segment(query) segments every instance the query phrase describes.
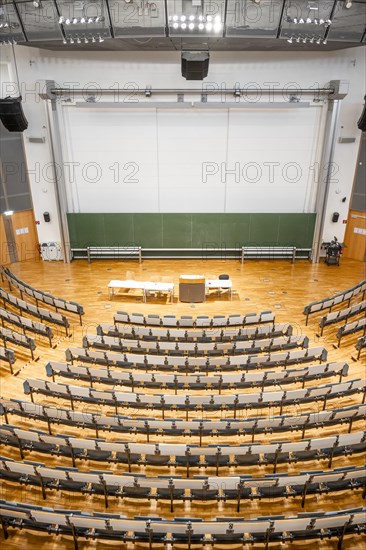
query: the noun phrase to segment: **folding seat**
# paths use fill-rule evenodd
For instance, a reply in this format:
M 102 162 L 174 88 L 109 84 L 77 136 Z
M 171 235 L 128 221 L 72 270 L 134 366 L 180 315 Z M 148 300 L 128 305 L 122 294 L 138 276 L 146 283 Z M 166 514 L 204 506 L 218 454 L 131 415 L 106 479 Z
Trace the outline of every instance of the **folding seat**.
M 66 473 L 66 479 L 59 479 L 57 483 L 57 488 L 66 490 L 71 491 L 82 491 L 87 487 L 88 482 L 84 481 L 78 481 L 73 479 L 73 472 L 79 473 L 78 468 L 65 467 L 57 466 L 55 470 L 61 471 Z M 51 482 L 47 484 L 49 486 L 53 484 L 51 480 Z M 87 472 L 90 474 L 93 472 Z
M 211 322 L 212 327 L 224 327 L 228 325 L 227 317 L 223 315 L 214 315 L 212 319 L 212 324 Z
M 234 459 L 234 464 L 239 466 L 256 465 L 260 463 L 260 457 L 259 453 L 256 453 L 255 450 L 257 444 L 254 444 L 249 446 L 247 445 L 243 445 L 244 448 L 246 448 L 246 452 L 242 454 L 235 454 Z
M 103 461 L 107 461 L 111 460 L 112 456 L 112 452 L 108 450 L 102 450 L 98 449 L 98 441 L 104 441 L 103 439 L 87 438 L 86 439 L 93 441 L 95 441 L 95 449 L 89 449 L 88 447 L 86 457 L 89 460 Z
M 144 314 L 140 313 L 131 313 L 131 315 L 129 317 L 129 322 L 133 324 L 144 325 L 146 324 Z
M 194 321 L 193 317 L 189 316 L 181 316 L 179 320 L 179 326 L 182 327 L 189 328 L 194 326 Z
M 119 451 L 116 452 L 116 462 L 120 462 L 126 464 L 136 464 L 140 462 L 141 458 L 141 454 L 139 453 L 133 453 L 129 452 L 128 444 L 124 442 L 117 442 L 115 443 L 121 444 L 125 444 L 125 452 Z
M 276 477 L 271 478 L 271 476 L 266 475 L 265 480 L 271 480 L 274 482 L 270 485 L 265 485 L 265 484 L 257 486 L 257 493 L 260 497 L 269 498 L 276 498 L 285 496 L 287 493 L 287 489 L 285 484 L 279 484 L 279 479 L 281 476 L 281 474 L 277 474 Z M 286 473 L 282 476 L 287 477 Z
M 170 456 L 164 455 L 162 455 L 158 445 L 158 443 L 155 448 L 155 453 L 153 454 L 146 454 L 145 457 L 145 462 L 147 465 L 158 466 L 166 465 L 170 463 Z
M 176 456 L 175 459 L 177 466 L 183 466 L 188 468 L 193 466 L 199 466 L 200 462 L 200 456 L 198 455 L 191 455 L 188 449 L 192 449 L 194 447 L 200 447 L 197 445 L 190 445 L 187 449 L 188 452 L 186 452 L 185 456 Z
M 175 315 L 167 315 L 163 316 L 161 323 L 164 327 L 177 327 L 178 323 L 177 319 Z
M 252 496 L 252 487 L 250 485 L 250 481 L 254 481 L 253 480 L 252 476 L 248 475 L 240 475 L 240 480 L 236 489 L 229 489 L 223 488 L 223 494 L 224 500 L 235 500 L 249 498 Z M 249 482 L 249 484 L 247 486 L 244 484 Z
M 205 455 L 205 463 L 208 467 L 212 466 L 216 467 L 216 469 L 220 466 L 226 466 L 229 464 L 230 460 L 230 456 L 226 454 L 222 454 L 221 448 L 216 445 L 208 445 L 208 447 L 212 448 L 216 448 L 216 454 L 212 455 Z
M 165 533 L 156 533 L 146 530 L 142 532 L 136 531 L 134 534 L 134 539 L 154 543 L 160 543 L 158 542 L 164 543 L 165 537 Z M 134 519 L 139 521 L 154 522 L 162 521 L 162 518 L 155 516 L 149 515 L 151 516 L 135 516 Z
M 202 316 L 197 316 L 196 321 L 195 323 L 196 327 L 208 328 L 211 327 L 211 323 L 212 321 L 211 317 L 204 315 Z
M 214 485 L 208 482 L 207 478 L 198 476 L 194 476 L 194 479 L 200 479 L 204 480 L 202 483 L 202 487 L 197 489 L 192 487 L 190 490 L 190 496 L 191 500 L 210 500 L 219 498 L 219 487 Z
M 159 315 L 154 314 L 150 314 L 146 316 L 146 324 L 148 325 L 157 326 L 161 326 L 161 319 Z
M 181 479 L 181 476 L 158 476 L 158 479 L 168 479 L 168 487 L 157 487 L 157 496 L 159 499 L 170 500 L 180 500 L 184 498 L 185 494 L 185 488 L 176 488 L 174 485 L 174 481 L 177 479 Z
M 244 317 L 243 315 L 237 314 L 232 314 L 228 316 L 227 321 L 227 325 L 230 326 L 239 326 L 243 325 Z
M 179 544 L 188 544 L 188 548 L 192 544 L 202 544 L 204 538 L 201 533 L 194 534 L 194 524 L 204 521 L 200 518 L 195 518 L 191 517 L 187 518 L 183 517 L 175 517 L 173 522 L 177 524 L 177 529 L 175 532 L 173 527 L 172 537 L 173 536 L 172 542 Z M 190 532 L 187 528 L 187 524 L 193 526 Z M 184 526 L 180 526 L 183 522 Z

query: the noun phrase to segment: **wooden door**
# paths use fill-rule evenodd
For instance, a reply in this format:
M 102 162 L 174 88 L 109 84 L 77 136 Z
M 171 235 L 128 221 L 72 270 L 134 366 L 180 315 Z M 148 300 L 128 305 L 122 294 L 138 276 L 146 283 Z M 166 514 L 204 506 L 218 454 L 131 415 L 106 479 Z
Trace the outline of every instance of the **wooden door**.
M 348 258 L 362 261 L 366 261 L 366 212 L 351 210 L 349 212 L 345 237 L 345 243 L 347 247 L 343 252 L 343 256 Z
M 38 240 L 35 225 L 34 215 L 31 209 L 26 211 L 15 212 L 12 216 L 1 216 L 0 227 L 1 249 L 0 255 L 2 264 L 8 264 L 13 262 L 39 259 Z

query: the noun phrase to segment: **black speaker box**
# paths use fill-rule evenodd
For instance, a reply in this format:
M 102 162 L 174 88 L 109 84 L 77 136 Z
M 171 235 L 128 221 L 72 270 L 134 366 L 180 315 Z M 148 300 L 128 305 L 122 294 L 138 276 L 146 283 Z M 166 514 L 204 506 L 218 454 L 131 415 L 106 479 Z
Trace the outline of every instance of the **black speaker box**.
M 364 97 L 365 103 L 364 107 L 360 118 L 357 123 L 358 128 L 362 131 L 366 131 L 366 96 Z
M 209 61 L 209 54 L 206 52 L 182 52 L 181 62 L 182 76 L 188 80 L 202 80 L 208 75 Z
M 20 97 L 16 98 L 10 98 L 0 99 L 0 119 L 7 130 L 11 132 L 22 132 L 28 127 L 28 123 L 23 111 L 21 102 L 23 98 Z

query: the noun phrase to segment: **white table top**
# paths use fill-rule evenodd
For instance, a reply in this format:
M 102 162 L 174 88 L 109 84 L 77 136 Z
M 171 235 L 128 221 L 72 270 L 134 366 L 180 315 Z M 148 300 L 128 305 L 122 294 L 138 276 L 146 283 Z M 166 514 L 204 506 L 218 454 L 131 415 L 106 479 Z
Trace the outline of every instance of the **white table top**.
M 146 281 L 148 282 L 143 282 L 131 280 L 111 280 L 108 285 L 108 288 L 121 288 L 140 289 L 150 291 L 172 291 L 174 288 L 174 283 L 152 282 Z
M 232 281 L 227 279 L 225 280 L 218 279 L 214 280 L 206 280 L 206 287 L 211 288 L 232 288 Z

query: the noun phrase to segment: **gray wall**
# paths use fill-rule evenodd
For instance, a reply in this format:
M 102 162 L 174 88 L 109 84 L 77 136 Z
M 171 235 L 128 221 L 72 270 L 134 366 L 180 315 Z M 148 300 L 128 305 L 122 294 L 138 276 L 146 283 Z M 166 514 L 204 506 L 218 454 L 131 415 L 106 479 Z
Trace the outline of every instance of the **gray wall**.
M 26 163 L 21 133 L 15 132 L 8 132 L 0 122 L 0 214 L 7 210 L 21 211 L 32 209 L 32 204 L 26 168 Z
M 359 154 L 356 168 L 354 184 L 351 206 L 351 210 L 356 210 L 366 212 L 366 132 L 363 132 L 361 138 Z

